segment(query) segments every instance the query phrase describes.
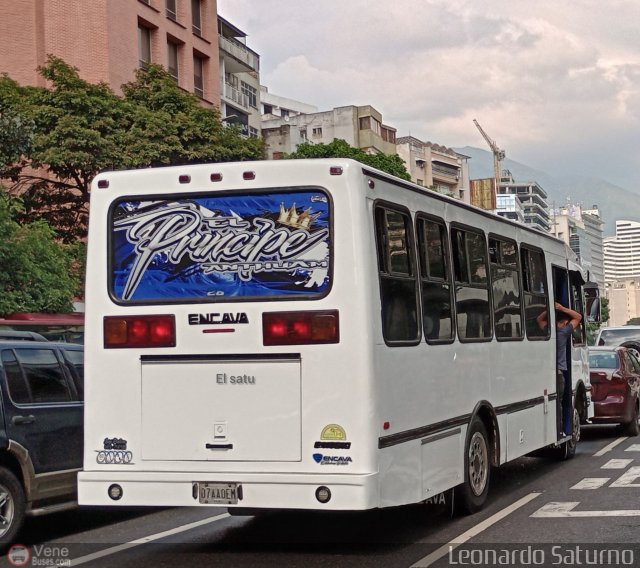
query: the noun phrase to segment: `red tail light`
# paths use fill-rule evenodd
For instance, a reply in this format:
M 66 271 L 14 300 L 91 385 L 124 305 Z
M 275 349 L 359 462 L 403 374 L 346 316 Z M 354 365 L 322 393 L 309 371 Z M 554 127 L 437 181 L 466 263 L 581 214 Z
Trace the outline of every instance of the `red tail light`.
M 328 310 L 324 311 L 284 312 L 263 313 L 263 342 L 264 346 L 285 345 L 327 344 L 339 342 L 339 314 L 337 310 Z
M 104 317 L 104 348 L 135 348 L 173 347 L 176 345 L 175 320 L 174 315 L 153 315 L 149 316 L 128 316 L 124 317 L 112 316 Z

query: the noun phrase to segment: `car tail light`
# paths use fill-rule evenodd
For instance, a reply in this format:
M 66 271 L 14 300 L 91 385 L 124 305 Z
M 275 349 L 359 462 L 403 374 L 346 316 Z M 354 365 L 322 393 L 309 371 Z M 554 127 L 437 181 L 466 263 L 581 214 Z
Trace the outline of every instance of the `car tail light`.
M 603 372 L 598 372 L 592 371 L 590 374 L 590 382 L 595 384 L 600 383 L 607 380 L 607 374 Z
M 175 319 L 174 315 L 152 315 L 148 316 L 109 316 L 104 318 L 104 348 L 131 348 L 172 347 L 176 346 Z
M 263 342 L 264 346 L 285 345 L 326 344 L 339 342 L 339 312 L 335 310 L 320 311 L 282 312 L 263 313 Z

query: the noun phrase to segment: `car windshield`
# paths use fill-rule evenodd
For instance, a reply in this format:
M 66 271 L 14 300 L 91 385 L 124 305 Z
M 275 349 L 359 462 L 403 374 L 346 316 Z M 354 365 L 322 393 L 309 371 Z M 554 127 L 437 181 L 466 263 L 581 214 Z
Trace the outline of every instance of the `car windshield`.
M 618 367 L 617 358 L 616 353 L 612 352 L 605 352 L 601 353 L 589 353 L 589 364 L 590 368 L 597 368 L 614 369 Z
M 628 341 L 640 341 L 640 329 L 610 329 L 606 330 L 602 330 L 599 339 L 599 345 L 621 345 Z

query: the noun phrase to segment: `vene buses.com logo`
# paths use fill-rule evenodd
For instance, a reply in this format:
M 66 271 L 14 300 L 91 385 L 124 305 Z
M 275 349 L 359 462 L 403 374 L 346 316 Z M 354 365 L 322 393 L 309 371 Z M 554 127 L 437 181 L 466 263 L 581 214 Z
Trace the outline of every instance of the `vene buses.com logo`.
M 13 544 L 9 549 L 7 553 L 7 558 L 10 564 L 14 566 L 25 566 L 28 564 L 31 557 L 29 550 L 26 546 L 19 544 Z

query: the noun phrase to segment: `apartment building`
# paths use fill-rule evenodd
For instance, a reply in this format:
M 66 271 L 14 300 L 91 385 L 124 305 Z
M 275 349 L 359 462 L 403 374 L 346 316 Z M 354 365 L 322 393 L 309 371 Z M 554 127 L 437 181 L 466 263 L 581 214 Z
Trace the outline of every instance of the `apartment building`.
M 278 95 L 273 94 L 269 91 L 267 86 L 262 85 L 260 88 L 260 98 L 261 104 L 262 120 L 269 120 L 277 118 L 282 118 L 289 117 L 300 114 L 310 114 L 317 113 L 318 109 L 316 106 Z
M 220 108 L 222 120 L 228 124 L 239 124 L 244 134 L 248 136 L 259 136 L 261 127 L 260 79 L 259 74 L 260 56 L 246 45 L 246 34 L 224 18 L 218 16 L 219 67 L 220 71 Z
M 419 185 L 431 188 L 438 192 L 452 196 L 468 203 L 470 203 L 468 157 L 457 153 L 453 149 L 437 144 L 422 141 L 412 136 L 396 138 L 396 153 L 404 160 L 405 166 L 413 181 Z
M 79 69 L 81 76 L 89 82 L 107 82 L 117 94 L 122 84 L 134 80 L 136 69 L 150 63 L 159 63 L 166 67 L 182 88 L 199 96 L 205 105 L 219 105 L 220 91 L 216 0 L 12 0 L 4 3 L 0 26 L 3 48 L 0 52 L 0 72 L 5 72 L 21 84 L 44 86 L 44 81 L 37 72 L 37 66 L 44 64 L 48 53 L 58 57 Z
M 607 325 L 612 326 L 622 326 L 632 319 L 640 316 L 640 278 L 607 282 L 604 295 L 609 301 L 609 317 Z
M 383 124 L 381 113 L 368 104 L 364 106 L 347 106 L 337 107 L 332 110 L 314 113 L 303 113 L 271 118 L 264 116 L 262 123 L 262 135 L 266 145 L 267 159 L 280 159 L 286 154 L 295 151 L 298 145 L 306 142 L 330 144 L 334 139 L 343 139 L 351 146 L 359 148 L 369 153 L 382 153 L 390 155 L 396 154 L 396 129 Z
M 551 225 L 550 211 L 547 202 L 547 194 L 541 186 L 535 181 L 516 182 L 512 174 L 509 170 L 503 170 L 496 198 L 498 214 L 504 216 L 511 218 L 513 211 L 503 211 L 499 204 L 503 204 L 510 208 L 517 208 L 517 204 L 521 207 L 525 225 L 536 228 L 544 232 L 549 232 Z M 515 199 L 511 198 L 505 200 L 500 198 L 505 195 L 515 196 Z

